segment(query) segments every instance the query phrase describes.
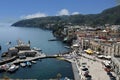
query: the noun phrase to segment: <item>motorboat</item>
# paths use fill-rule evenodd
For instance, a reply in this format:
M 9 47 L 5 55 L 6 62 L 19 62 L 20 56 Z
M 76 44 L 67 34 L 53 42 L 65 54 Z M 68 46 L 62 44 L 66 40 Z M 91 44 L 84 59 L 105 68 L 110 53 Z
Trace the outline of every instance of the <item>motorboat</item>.
M 40 48 L 34 47 L 33 46 L 33 50 L 38 51 L 42 51 Z
M 26 63 L 20 63 L 20 66 L 25 67 L 26 65 Z
M 13 64 L 12 64 L 8 70 L 9 72 L 13 72 L 17 70 L 19 67 L 20 66 L 17 66 Z
M 4 70 L 1 65 L 0 67 L 0 72 L 3 72 Z
M 26 64 L 27 66 L 31 66 L 32 65 L 31 62 L 27 61 Z
M 10 68 L 10 64 L 5 64 L 0 66 L 0 70 L 5 71 L 6 71 Z
M 37 62 L 35 61 L 30 61 L 35 64 Z
M 65 48 L 70 49 L 70 47 L 68 46 L 64 46 Z

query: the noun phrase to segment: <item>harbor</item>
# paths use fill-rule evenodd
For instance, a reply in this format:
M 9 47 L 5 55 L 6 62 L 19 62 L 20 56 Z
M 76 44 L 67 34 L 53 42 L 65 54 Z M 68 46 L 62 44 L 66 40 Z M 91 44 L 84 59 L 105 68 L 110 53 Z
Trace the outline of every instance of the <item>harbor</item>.
M 41 29 L 33 28 L 25 28 L 9 27 L 0 27 L 3 33 L 1 33 L 0 36 L 0 40 L 1 38 L 0 44 L 2 48 L 0 52 L 0 56 L 2 56 L 2 53 L 8 51 L 8 47 L 9 48 L 13 47 L 18 44 L 16 44 L 16 40 L 19 38 L 27 44 L 30 39 L 31 45 L 31 50 L 34 47 L 40 48 L 42 51 L 47 57 L 51 57 L 59 53 L 69 52 L 69 50 L 63 47 L 66 45 L 64 44 L 59 41 L 51 42 L 47 40 L 52 39 L 54 39 L 53 34 L 52 36 L 51 32 L 42 30 Z M 63 78 L 67 77 L 72 79 L 74 78 L 72 70 L 72 68 L 71 64 L 65 61 L 57 60 L 59 59 L 49 58 L 44 58 L 35 60 L 33 61 L 36 61 L 36 64 L 35 64 L 30 61 L 32 63 L 31 67 L 26 67 L 28 66 L 22 67 L 19 63 L 14 65 L 19 65 L 19 67 L 14 73 L 10 74 L 9 72 L 3 71 L 0 76 L 0 79 L 5 77 L 6 76 L 10 78 L 11 79 L 35 79 L 42 80 L 46 79 L 55 78 L 58 73 L 60 73 L 62 75 L 62 79 Z M 4 38 L 1 34 L 6 34 L 8 39 Z M 35 35 L 36 36 L 32 36 L 26 37 L 28 33 L 31 35 Z M 5 43 L 11 42 L 11 44 L 9 45 Z M 2 57 L 1 57 L 1 61 L 5 60 L 7 59 L 2 59 Z M 15 34 L 10 33 L 12 32 L 15 32 Z M 19 31 L 16 32 L 16 30 L 20 30 Z M 3 32 L 7 31 L 7 33 L 5 33 Z M 10 37 L 9 35 L 14 35 Z M 29 74 L 32 72 L 34 74 Z M 39 34 L 44 34 L 44 36 L 42 35 Z M 23 75 L 20 73 L 24 73 Z M 43 37 L 46 36 L 48 37 Z M 57 65 L 60 64 L 62 65 Z M 12 62 L 11 60 L 10 62 Z M 23 61 L 22 63 L 24 63 Z M 20 31 L 20 34 L 19 32 Z M 30 60 L 30 57 L 29 58 Z
M 30 47 L 32 46 L 31 43 L 35 44 L 33 42 L 28 40 L 29 41 L 25 43 L 20 40 L 17 40 L 17 45 L 14 45 L 10 47 L 7 49 L 8 51 L 3 52 L 1 61 L 0 62 L 0 68 L 1 74 L 2 74 L 6 73 L 9 77 L 10 76 L 12 72 L 13 74 L 11 75 L 17 75 L 15 74 L 22 70 L 23 73 L 24 71 L 24 69 L 29 69 L 29 71 L 33 71 L 33 67 L 39 64 L 40 65 L 44 64 L 41 62 L 47 61 L 46 64 L 51 64 L 47 62 L 54 59 L 58 61 L 64 61 L 68 63 L 64 63 L 70 65 L 71 65 L 71 69 L 70 73 L 74 72 L 73 73 L 73 77 L 71 78 L 71 75 L 66 77 L 74 80 L 83 80 L 87 79 L 94 80 L 102 80 L 104 79 L 109 80 L 110 78 L 106 71 L 104 70 L 106 69 L 108 70 L 104 64 L 103 66 L 103 64 L 105 60 L 99 59 L 102 57 L 100 56 L 96 57 L 95 55 L 90 55 L 86 53 L 88 51 L 86 50 L 82 50 L 78 43 L 75 43 L 76 45 L 73 44 L 73 46 L 61 46 L 67 48 L 71 48 L 71 50 L 64 52 L 62 52 L 58 51 L 57 53 L 53 54 L 48 54 L 44 52 L 43 51 L 41 48 L 37 48 L 36 46 L 34 47 Z M 112 73 L 111 71 L 110 75 L 111 73 L 114 78 L 116 76 L 113 71 Z M 37 66 L 38 70 L 37 68 L 38 73 L 37 71 L 38 75 L 40 72 L 38 67 L 40 67 L 41 66 Z M 64 70 L 64 69 L 60 67 L 60 68 L 56 70 Z M 99 71 L 99 73 L 95 74 L 94 73 L 95 71 Z M 50 69 L 48 65 L 46 69 Z M 68 71 L 66 71 L 66 74 L 68 74 Z M 99 76 L 100 74 L 104 74 L 103 75 Z M 28 77 L 22 77 L 25 78 L 30 78 Z M 42 69 L 45 67 L 41 67 Z M 19 76 L 19 75 L 17 77 L 21 78 Z M 40 78 L 41 80 L 44 78 Z M 50 63 L 54 64 L 53 62 Z M 32 78 L 34 78 L 33 75 Z M 49 79 L 51 78 L 50 76 Z M 46 60 L 50 60 L 48 61 Z M 53 65 L 52 67 L 54 67 Z M 68 69 L 67 67 L 66 69 Z M 67 76 L 63 76 L 65 77 Z M 62 67 L 62 64 L 61 65 Z M 102 77 L 103 76 L 105 77 Z M 53 78 L 54 80 L 54 77 Z
M 55 55 L 44 55 L 46 54 L 41 51 L 43 50 L 38 50 L 38 48 L 31 49 L 30 47 L 30 43 L 26 44 L 20 40 L 18 40 L 17 43 L 17 45 L 13 47 L 10 47 L 8 50 L 7 54 L 6 55 L 5 54 L 3 58 L 10 56 L 9 57 L 9 58 L 5 60 L 0 62 L 1 65 L 0 68 L 1 71 L 13 72 L 17 70 L 19 67 L 19 66 L 23 67 L 28 66 L 32 66 L 32 62 L 34 64 L 36 63 L 35 59 L 36 60 L 47 58 L 55 58 L 60 60 L 64 60 L 70 62 L 72 65 L 74 76 L 74 80 L 80 80 L 80 78 L 77 66 L 76 67 L 76 63 L 73 63 L 75 62 L 71 60 L 73 59 L 69 59 L 68 56 L 74 58 L 78 57 L 77 56 L 76 54 L 73 54 L 74 52 L 71 53 L 69 52 L 60 53 Z
M 104 69 L 105 69 L 105 66 L 102 64 L 104 60 L 98 58 L 96 57 L 95 59 L 95 56 L 89 55 L 85 53 L 86 49 L 83 54 L 82 48 L 81 50 L 73 47 L 73 49 L 72 50 L 68 52 L 64 52 L 53 55 L 47 55 L 43 52 L 42 51 L 42 50 L 38 48 L 34 48 L 34 49 L 30 47 L 30 43 L 29 42 L 26 44 L 23 42 L 19 40 L 17 42 L 17 45 L 14 46 L 9 48 L 6 55 L 3 56 L 3 60 L 0 63 L 1 64 L 0 67 L 0 71 L 3 72 L 7 72 L 12 73 L 17 71 L 19 67 L 21 67 L 25 68 L 27 65 L 27 68 L 32 67 L 33 64 L 37 64 L 37 62 L 36 61 L 40 59 L 55 58 L 59 60 L 67 61 L 67 62 L 71 63 L 72 67 L 72 69 L 74 76 L 74 80 L 80 80 L 84 79 L 82 80 L 88 79 L 93 80 L 97 80 L 101 79 L 100 80 L 104 79 L 109 80 L 109 76 L 108 75 Z M 96 71 L 95 70 L 100 72 L 96 74 L 93 73 Z M 103 77 L 98 75 L 103 74 L 104 76 L 103 78 L 101 78 Z M 116 74 L 112 73 L 113 76 L 116 76 L 114 75 Z M 96 66 L 94 65 L 97 64 Z M 99 69 L 98 67 L 99 64 Z M 78 47 L 80 47 L 79 45 Z

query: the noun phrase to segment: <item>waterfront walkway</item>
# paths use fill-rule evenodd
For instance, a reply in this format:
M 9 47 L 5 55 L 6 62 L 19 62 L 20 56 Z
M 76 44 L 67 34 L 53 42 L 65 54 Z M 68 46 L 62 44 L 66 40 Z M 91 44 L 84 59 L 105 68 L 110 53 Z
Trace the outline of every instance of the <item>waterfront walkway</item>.
M 101 62 L 103 61 L 99 59 L 98 59 L 93 56 L 85 54 L 82 54 L 82 56 L 78 55 L 75 51 L 72 52 L 68 54 L 65 54 L 61 55 L 60 53 L 59 58 L 65 60 L 69 62 L 71 62 L 73 70 L 74 76 L 74 80 L 86 80 L 86 79 L 85 75 L 84 77 L 85 71 L 82 70 L 83 66 L 87 67 L 89 72 L 89 76 L 90 74 L 92 79 L 89 80 L 110 80 L 110 79 L 105 70 L 104 71 L 104 66 Z M 30 61 L 43 58 L 58 58 L 58 55 L 52 55 L 39 54 L 39 55 L 34 56 L 36 57 L 28 57 L 25 59 L 17 59 L 14 61 L 10 63 L 19 63 L 27 61 Z M 82 64 L 85 63 L 84 65 Z
M 72 63 L 72 65 L 74 76 L 74 80 L 80 80 L 79 70 L 78 69 L 75 63 Z
M 66 60 L 72 63 L 72 65 L 74 76 L 74 80 L 87 80 L 87 78 L 83 75 L 85 75 L 85 71 L 82 70 L 84 65 L 87 69 L 88 67 L 88 73 L 91 77 L 91 79 L 89 80 L 110 80 L 110 78 L 106 71 L 104 70 L 105 68 L 105 66 L 101 63 L 105 60 L 99 59 L 97 57 L 90 55 L 84 54 L 86 53 L 82 54 L 82 56 L 77 55 L 77 53 L 73 51 L 74 52 L 72 52 L 68 54 L 63 55 L 63 56 L 65 59 Z M 115 74 L 113 72 L 110 73 Z

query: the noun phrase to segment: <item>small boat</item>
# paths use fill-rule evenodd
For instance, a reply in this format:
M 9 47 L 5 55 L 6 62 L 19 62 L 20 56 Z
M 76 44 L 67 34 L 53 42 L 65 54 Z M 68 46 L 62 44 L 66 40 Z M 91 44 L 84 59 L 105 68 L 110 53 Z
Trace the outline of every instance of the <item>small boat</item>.
M 2 66 L 0 66 L 0 72 L 3 72 L 4 70 Z
M 2 57 L 6 57 L 8 53 L 9 52 L 3 52 L 1 56 Z
M 9 72 L 13 72 L 17 70 L 19 67 L 20 66 L 17 66 L 13 64 L 12 64 L 10 68 L 8 70 Z
M 50 39 L 47 41 L 58 41 L 58 39 Z
M 42 51 L 40 48 L 34 47 L 33 46 L 33 50 L 38 51 Z
M 35 64 L 37 62 L 35 61 L 30 61 Z
M 1 67 L 1 70 L 6 71 L 10 68 L 10 64 L 3 64 L 5 65 L 1 65 L 0 69 Z
M 26 64 L 27 66 L 31 66 L 32 65 L 31 62 L 27 61 Z
M 70 49 L 70 47 L 68 46 L 64 46 L 65 48 Z
M 67 77 L 64 77 L 59 80 L 71 80 L 71 79 Z M 73 80 L 73 79 L 72 78 L 72 80 Z
M 25 67 L 26 65 L 26 63 L 20 63 L 20 66 Z

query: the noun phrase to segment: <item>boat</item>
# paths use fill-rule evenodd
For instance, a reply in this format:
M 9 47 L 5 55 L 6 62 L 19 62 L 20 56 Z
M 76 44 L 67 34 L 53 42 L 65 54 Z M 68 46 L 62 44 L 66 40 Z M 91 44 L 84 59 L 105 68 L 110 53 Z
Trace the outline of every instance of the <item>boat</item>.
M 6 57 L 8 53 L 9 52 L 3 52 L 1 56 L 2 57 Z
M 25 67 L 26 65 L 26 63 L 20 63 L 20 66 Z
M 58 39 L 50 39 L 47 41 L 58 41 Z
M 70 46 L 64 46 L 64 48 L 70 49 Z
M 65 48 L 70 49 L 70 47 L 68 46 L 64 46 Z
M 0 68 L 1 71 L 6 71 L 10 68 L 10 64 L 3 64 L 5 65 L 1 65 Z
M 10 68 L 8 70 L 9 72 L 13 72 L 17 70 L 19 67 L 20 66 L 17 66 L 13 64 L 12 64 Z
M 72 80 L 70 78 L 66 77 L 61 79 L 59 80 Z
M 32 65 L 31 62 L 27 61 L 26 64 L 27 66 L 31 66 Z
M 35 64 L 37 62 L 35 61 L 30 61 Z
M 38 51 L 42 51 L 40 48 L 34 47 L 33 46 L 33 50 Z
M 67 77 L 66 76 L 64 80 L 71 80 Z
M 0 72 L 3 72 L 4 70 L 2 66 L 0 66 Z

